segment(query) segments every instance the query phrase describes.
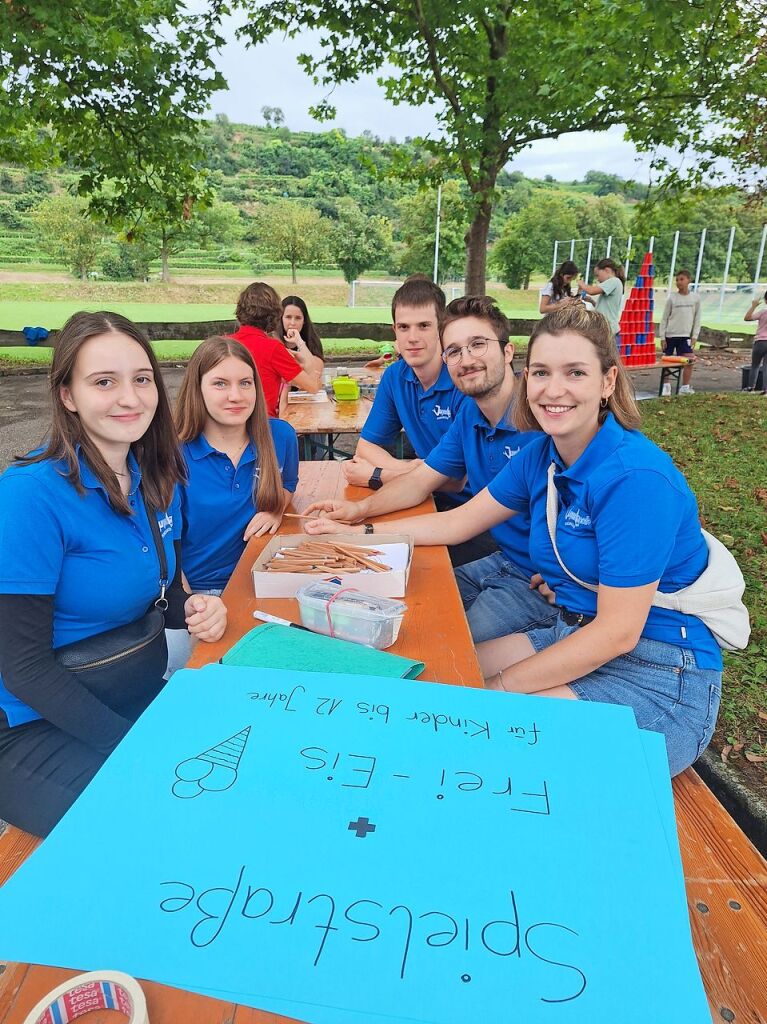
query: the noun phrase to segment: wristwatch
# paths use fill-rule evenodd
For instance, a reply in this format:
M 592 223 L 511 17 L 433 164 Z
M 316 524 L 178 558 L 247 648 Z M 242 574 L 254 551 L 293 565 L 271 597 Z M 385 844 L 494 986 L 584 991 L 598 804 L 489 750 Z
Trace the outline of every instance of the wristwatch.
M 369 535 L 374 533 L 374 525 L 371 523 L 363 523 L 364 530 L 364 534 Z
M 368 481 L 368 487 L 373 490 L 378 490 L 383 486 L 383 482 L 381 478 L 382 474 L 382 467 L 375 467 Z

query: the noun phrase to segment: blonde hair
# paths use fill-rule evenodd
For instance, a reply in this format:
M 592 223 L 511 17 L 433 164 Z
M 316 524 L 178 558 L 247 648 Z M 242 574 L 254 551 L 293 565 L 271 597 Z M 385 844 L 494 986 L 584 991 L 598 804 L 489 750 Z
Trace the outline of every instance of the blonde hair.
M 254 409 L 246 425 L 246 431 L 255 448 L 257 460 L 257 470 L 254 474 L 253 499 L 258 510 L 273 513 L 282 512 L 284 501 L 282 480 L 272 437 L 261 380 L 250 352 L 241 344 L 233 339 L 215 335 L 203 341 L 193 353 L 183 378 L 176 404 L 175 417 L 179 440 L 182 444 L 197 438 L 203 433 L 208 416 L 201 388 L 202 377 L 230 355 L 243 362 L 253 373 L 255 392 Z
M 596 312 L 590 312 L 582 304 L 563 306 L 545 316 L 534 326 L 529 340 L 525 368 L 530 366 L 531 355 L 536 339 L 544 334 L 558 336 L 570 331 L 592 342 L 604 375 L 613 367 L 618 367 L 614 392 L 607 399 L 606 407 L 599 410 L 599 424 L 603 423 L 608 412 L 612 412 L 618 423 L 626 429 L 638 429 L 641 418 L 629 377 L 619 358 L 612 329 L 605 317 Z M 526 373 L 518 379 L 513 411 L 513 424 L 519 430 L 542 430 L 528 403 Z

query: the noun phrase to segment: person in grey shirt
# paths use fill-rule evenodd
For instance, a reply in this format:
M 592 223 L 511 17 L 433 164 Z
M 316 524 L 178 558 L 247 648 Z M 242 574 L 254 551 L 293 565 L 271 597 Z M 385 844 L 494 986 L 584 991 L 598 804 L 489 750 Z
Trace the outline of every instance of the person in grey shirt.
M 675 276 L 677 293 L 670 293 L 666 301 L 659 330 L 659 336 L 664 354 L 694 357 L 694 349 L 698 339 L 701 323 L 701 309 L 700 296 L 695 292 L 690 292 L 691 275 L 689 270 L 682 269 Z M 692 360 L 682 371 L 682 385 L 679 390 L 679 395 L 695 393 L 690 384 L 693 369 Z
M 595 297 L 596 311 L 602 314 L 608 321 L 614 334 L 618 336 L 625 280 L 623 267 L 606 257 L 595 264 L 595 276 L 598 283 L 594 285 L 588 285 L 584 280 L 579 280 L 579 289 L 589 296 Z

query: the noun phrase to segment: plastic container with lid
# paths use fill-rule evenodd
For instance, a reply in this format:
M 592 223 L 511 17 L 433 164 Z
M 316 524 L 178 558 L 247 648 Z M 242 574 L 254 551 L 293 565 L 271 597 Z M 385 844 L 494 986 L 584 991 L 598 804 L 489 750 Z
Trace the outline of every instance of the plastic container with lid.
M 299 589 L 296 594 L 299 605 L 302 624 L 313 631 L 373 647 L 380 650 L 386 649 L 395 643 L 407 606 L 401 601 L 366 594 L 357 590 L 345 589 L 341 592 L 336 584 L 324 582 L 314 582 Z M 332 632 L 328 618 L 328 603 L 335 598 L 330 606 L 330 620 L 332 624 Z
M 347 401 L 360 399 L 360 389 L 357 381 L 348 376 L 338 376 L 333 380 L 332 385 L 335 396 L 338 401 Z

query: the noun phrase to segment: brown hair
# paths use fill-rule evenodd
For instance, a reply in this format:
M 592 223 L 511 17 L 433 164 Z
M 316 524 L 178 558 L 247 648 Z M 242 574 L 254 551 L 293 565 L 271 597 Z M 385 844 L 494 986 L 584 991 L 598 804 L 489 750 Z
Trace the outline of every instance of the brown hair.
M 203 432 L 208 416 L 201 388 L 202 377 L 230 355 L 243 362 L 253 373 L 255 392 L 254 409 L 246 425 L 246 431 L 255 448 L 257 460 L 257 470 L 254 474 L 253 487 L 253 499 L 259 511 L 274 513 L 281 512 L 284 504 L 283 486 L 268 417 L 262 384 L 253 359 L 247 348 L 233 339 L 215 335 L 203 341 L 193 353 L 182 380 L 176 404 L 176 425 L 180 442 L 184 443 L 198 438 Z
M 618 370 L 613 394 L 608 397 L 606 407 L 599 410 L 599 424 L 603 423 L 608 412 L 612 412 L 618 423 L 626 429 L 636 429 L 640 423 L 640 416 L 633 389 L 627 373 L 619 359 L 612 329 L 605 317 L 598 313 L 589 311 L 581 304 L 562 307 L 545 316 L 535 324 L 529 340 L 526 361 L 526 368 L 530 366 L 531 355 L 536 339 L 544 334 L 558 336 L 568 332 L 573 332 L 590 341 L 594 347 L 600 363 L 602 373 L 606 374 L 611 367 L 616 366 Z M 528 405 L 526 373 L 518 379 L 513 411 L 513 424 L 519 430 L 542 430 Z
M 675 277 L 682 276 L 686 277 L 691 283 L 692 279 L 692 274 L 688 269 L 684 268 L 679 270 L 675 272 Z
M 254 282 L 245 288 L 238 298 L 236 309 L 236 318 L 240 325 L 246 325 L 259 328 L 267 333 L 273 333 L 281 322 L 282 308 L 279 296 L 271 286 L 263 282 Z
M 415 274 L 408 277 L 393 296 L 391 308 L 393 321 L 396 321 L 396 310 L 398 306 L 407 306 L 419 308 L 433 305 L 438 318 L 444 313 L 446 306 L 446 299 L 443 290 L 425 274 Z
M 446 327 L 457 320 L 469 317 L 475 317 L 488 323 L 494 332 L 502 349 L 508 344 L 510 336 L 510 323 L 492 298 L 488 296 L 464 296 L 452 300 L 447 306 L 439 324 L 440 341 L 442 339 Z
M 324 354 L 321 340 L 312 320 L 305 302 L 300 296 L 290 295 L 282 299 L 281 306 L 281 314 L 276 333 L 279 339 L 285 344 L 285 333 L 282 314 L 288 305 L 293 305 L 300 309 L 304 318 L 304 322 L 300 332 L 302 338 L 311 354 L 323 360 Z
M 67 477 L 79 494 L 84 494 L 77 452 L 78 445 L 82 456 L 106 491 L 112 506 L 118 512 L 128 515 L 133 514 L 116 475 L 82 425 L 79 415 L 67 409 L 61 398 L 61 388 L 70 386 L 79 351 L 88 340 L 104 334 L 124 335 L 139 344 L 146 354 L 153 373 L 158 395 L 157 409 L 145 434 L 129 446 L 141 470 L 141 486 L 147 510 L 162 511 L 170 506 L 176 484 L 186 479 L 185 466 L 178 447 L 170 405 L 156 357 L 146 337 L 136 324 L 115 312 L 74 312 L 56 337 L 49 384 L 52 407 L 52 420 L 47 446 L 37 454 L 17 457 L 18 463 L 29 464 L 49 460 L 63 460 L 68 468 Z
M 595 263 L 595 269 L 611 269 L 624 286 L 625 284 L 625 274 L 623 266 L 614 262 L 613 259 L 605 258 Z

